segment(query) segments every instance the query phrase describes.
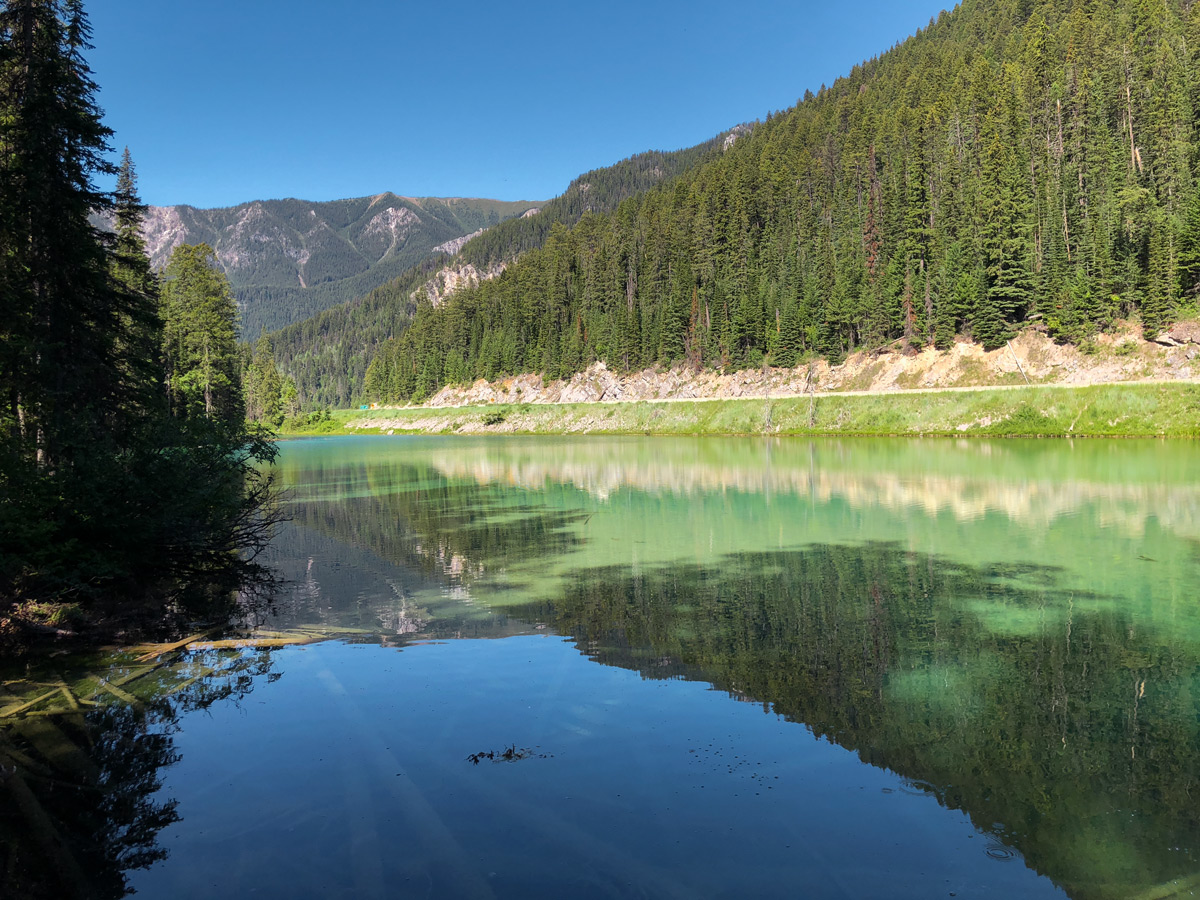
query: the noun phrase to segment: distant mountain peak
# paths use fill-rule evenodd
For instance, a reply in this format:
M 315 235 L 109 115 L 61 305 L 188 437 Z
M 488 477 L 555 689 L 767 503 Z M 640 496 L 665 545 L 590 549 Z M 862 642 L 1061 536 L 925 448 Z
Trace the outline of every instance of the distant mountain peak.
M 522 215 L 537 203 L 455 198 L 405 198 L 387 190 L 374 196 L 324 202 L 295 199 L 249 201 L 232 207 L 205 209 L 184 205 L 147 208 L 143 231 L 152 264 L 161 271 L 177 245 L 204 242 L 212 245 L 242 307 L 242 330 L 244 338 L 253 339 L 264 329 L 276 329 L 367 293 L 438 251 L 434 248 L 465 240 L 500 222 Z

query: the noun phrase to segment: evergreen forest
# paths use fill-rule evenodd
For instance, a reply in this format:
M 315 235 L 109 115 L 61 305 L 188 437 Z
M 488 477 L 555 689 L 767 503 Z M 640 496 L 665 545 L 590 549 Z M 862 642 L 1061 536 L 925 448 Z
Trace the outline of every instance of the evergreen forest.
M 0 639 L 90 630 L 108 634 L 171 626 L 175 621 L 229 611 L 236 589 L 269 585 L 272 576 L 253 559 L 267 539 L 272 517 L 270 477 L 260 465 L 275 458 L 269 434 L 246 423 L 237 344 L 237 310 L 228 283 L 205 245 L 177 247 L 162 281 L 152 271 L 140 233 L 144 214 L 128 149 L 119 166 L 111 161 L 111 130 L 103 125 L 85 55 L 90 48 L 88 20 L 80 0 L 9 0 L 0 4 L 0 421 Z M 97 189 L 97 177 L 117 175 L 115 191 Z M 109 218 L 114 228 L 101 231 L 92 222 L 96 214 Z
M 1190 0 L 965 0 L 907 41 L 705 154 L 675 176 L 621 200 L 612 211 L 581 211 L 577 222 L 515 223 L 530 240 L 499 248 L 500 228 L 463 249 L 469 259 L 496 260 L 512 249 L 524 253 L 503 274 L 438 304 L 417 302 L 408 328 L 396 317 L 393 336 L 374 355 L 365 374 L 364 397 L 388 401 L 422 400 L 443 385 L 530 371 L 554 378 L 580 371 L 597 359 L 622 370 L 679 364 L 701 367 L 793 366 L 817 355 L 836 361 L 855 349 L 897 345 L 907 350 L 968 339 L 994 349 L 1031 322 L 1059 340 L 1079 343 L 1122 320 L 1138 321 L 1150 339 L 1175 318 L 1195 310 L 1200 272 L 1200 193 L 1197 189 L 1196 100 L 1200 86 L 1200 5 Z M 302 355 L 280 340 L 289 360 Z
M 366 369 L 382 344 L 407 329 L 416 307 L 412 296 L 444 265 L 473 265 L 485 272 L 510 262 L 526 252 L 543 246 L 555 226 L 574 226 L 584 215 L 613 212 L 621 202 L 668 180 L 717 153 L 729 132 L 694 147 L 668 153 L 652 151 L 635 155 L 612 166 L 590 171 L 574 179 L 563 194 L 543 205 L 536 215 L 517 217 L 501 222 L 468 241 L 452 259 L 440 255 L 427 258 L 401 275 L 352 302 L 336 306 L 270 334 L 278 365 L 295 379 L 301 403 L 307 407 L 346 407 L 361 398 Z

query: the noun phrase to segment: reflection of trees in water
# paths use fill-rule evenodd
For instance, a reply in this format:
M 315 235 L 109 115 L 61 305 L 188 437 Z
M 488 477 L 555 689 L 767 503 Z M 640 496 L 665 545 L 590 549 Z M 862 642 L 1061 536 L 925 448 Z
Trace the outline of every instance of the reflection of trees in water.
M 1152 520 L 1155 528 L 1185 536 L 1200 535 L 1199 491 L 1183 467 L 1168 483 L 1156 467 L 1154 479 L 1136 481 L 1128 464 L 1157 467 L 1161 448 L 1127 450 L 1117 480 L 1104 465 L 1107 447 L 1072 448 L 1066 453 L 1061 445 L 1013 454 L 1011 446 L 974 441 L 964 447 L 938 442 L 907 441 L 900 450 L 875 442 L 778 440 L 747 443 L 719 439 L 702 442 L 654 438 L 652 443 L 600 440 L 553 443 L 509 441 L 443 448 L 428 456 L 431 465 L 447 479 L 471 479 L 482 485 L 515 485 L 542 492 L 548 484 L 569 484 L 603 501 L 623 489 L 691 497 L 728 491 L 762 495 L 795 495 L 827 503 L 840 498 L 855 509 L 918 510 L 932 518 L 945 513 L 968 523 L 995 512 L 1027 528 L 1045 528 L 1090 506 L 1101 520 L 1128 536 L 1142 536 Z
M 1200 819 L 1194 799 L 1200 768 L 1200 730 L 1194 691 L 1200 663 L 1193 641 L 1164 639 L 1158 630 L 1142 629 L 1116 604 L 1097 597 L 1055 591 L 1053 571 L 1027 567 L 976 569 L 882 543 L 751 554 L 728 559 L 718 567 L 665 567 L 636 574 L 613 567 L 579 573 L 559 600 L 510 609 L 531 621 L 546 621 L 575 638 L 581 650 L 602 663 L 636 669 L 648 678 L 681 677 L 709 682 L 740 699 L 751 699 L 849 749 L 873 765 L 892 769 L 1023 852 L 1029 864 L 1067 888 L 1073 898 L 1121 897 L 1200 869 Z
M 127 894 L 125 873 L 165 859 L 168 851 L 157 842 L 162 829 L 181 819 L 174 800 L 157 798 L 163 769 L 179 761 L 174 740 L 180 714 L 224 700 L 240 700 L 252 690 L 259 676 L 270 678 L 270 654 L 184 650 L 153 664 L 111 669 L 99 677 L 89 674 L 63 680 L 54 675 L 9 683 L 7 694 L 14 695 L 23 687 L 35 695 L 48 683 L 61 685 L 57 695 L 0 722 L 0 896 L 30 898 L 120 898 Z
M 513 503 L 511 492 L 498 486 L 453 482 L 428 468 L 399 463 L 368 472 L 362 477 L 377 476 L 385 485 L 408 484 L 416 486 L 405 490 L 387 489 L 346 498 L 298 502 L 290 510 L 293 524 L 330 536 L 347 545 L 368 548 L 380 557 L 434 582 L 468 584 L 497 567 L 555 556 L 577 548 L 582 541 L 569 527 L 587 516 L 579 512 L 562 512 L 540 505 Z
M 1056 590 L 1058 571 L 1038 566 L 971 567 L 888 544 L 814 546 L 803 550 L 743 554 L 706 565 L 595 569 L 575 574 L 552 602 L 519 603 L 512 593 L 505 597 L 505 613 L 573 635 L 584 652 L 603 663 L 637 669 L 648 677 L 683 677 L 710 682 L 740 699 L 758 702 L 857 753 L 868 763 L 895 769 L 1021 849 L 1028 860 L 1081 896 L 1108 896 L 1097 884 L 1107 879 L 1117 897 L 1125 886 L 1157 883 L 1200 868 L 1200 821 L 1190 800 L 1200 773 L 1200 726 L 1192 693 L 1200 682 L 1200 660 L 1194 635 L 1141 625 L 1116 599 Z M 544 494 L 548 507 L 505 505 L 506 487 L 441 478 L 423 465 L 390 465 L 386 482 L 417 488 L 308 506 L 297 520 L 453 583 L 458 576 L 444 569 L 444 557 L 461 556 L 467 572 L 488 570 L 490 559 L 508 563 L 550 558 L 578 546 L 569 515 L 554 510 L 553 486 Z
M 973 567 L 886 544 L 814 546 L 803 550 L 743 554 L 706 565 L 595 569 L 576 573 L 553 601 L 519 604 L 511 593 L 505 599 L 505 612 L 574 636 L 581 650 L 602 663 L 634 669 L 651 678 L 681 677 L 709 682 L 741 700 L 755 701 L 911 781 L 912 789 L 968 814 L 979 827 L 1022 851 L 1028 862 L 1079 898 L 1124 898 L 1200 870 L 1200 819 L 1193 800 L 1200 774 L 1200 652 L 1182 614 L 1176 630 L 1139 620 L 1116 599 L 1059 590 L 1054 569 L 1033 566 Z M 550 558 L 579 546 L 571 527 L 577 516 L 553 510 L 555 486 L 539 493 L 547 507 L 511 504 L 512 491 L 500 484 L 456 483 L 421 464 L 386 466 L 388 491 L 299 505 L 295 522 L 420 572 L 432 581 L 461 585 L 507 564 Z

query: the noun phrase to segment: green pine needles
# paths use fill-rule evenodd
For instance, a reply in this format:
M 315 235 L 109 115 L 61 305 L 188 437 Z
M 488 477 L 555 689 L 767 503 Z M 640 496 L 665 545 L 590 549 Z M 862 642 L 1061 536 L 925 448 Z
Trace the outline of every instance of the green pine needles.
M 129 151 L 118 168 L 108 161 L 110 130 L 102 125 L 84 53 L 90 48 L 88 21 L 78 0 L 8 0 L 0 4 L 0 292 L 4 305 L 0 321 L 0 632 L 16 623 L 39 624 L 34 613 L 70 605 L 76 622 L 107 625 L 109 631 L 227 610 L 238 587 L 269 584 L 271 575 L 253 561 L 266 539 L 272 516 L 270 478 L 259 464 L 274 459 L 274 447 L 265 433 L 246 427 L 237 361 L 235 306 L 207 248 L 180 248 L 162 289 L 151 271 L 139 233 L 142 211 Z M 115 233 L 99 233 L 88 220 L 96 212 L 112 215 Z M 93 178 L 117 173 L 117 190 L 110 195 L 95 188 Z

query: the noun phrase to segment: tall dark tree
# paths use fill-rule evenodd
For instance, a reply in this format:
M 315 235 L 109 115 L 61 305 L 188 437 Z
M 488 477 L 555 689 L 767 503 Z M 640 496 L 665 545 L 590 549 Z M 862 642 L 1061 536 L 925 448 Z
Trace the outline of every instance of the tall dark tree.
M 67 602 L 101 618 L 122 617 L 162 620 L 164 613 L 198 614 L 230 603 L 232 589 L 247 578 L 263 578 L 251 557 L 265 542 L 271 484 L 255 463 L 273 458 L 273 445 L 244 424 L 237 384 L 211 399 L 220 415 L 193 421 L 168 416 L 162 362 L 162 329 L 156 311 L 156 285 L 138 233 L 142 210 L 128 153 L 119 169 L 107 160 L 109 132 L 93 99 L 96 88 L 84 59 L 90 32 L 80 0 L 0 0 L 0 325 L 0 618 Z M 93 213 L 114 220 L 115 234 L 103 234 L 90 224 Z M 100 191 L 93 178 L 119 174 L 116 193 Z
M 82 53 L 89 48 L 89 28 L 79 0 L 10 0 L 0 8 L 0 278 L 6 307 L 0 321 L 5 426 L 14 463 L 58 470 L 70 467 L 107 437 L 109 413 L 122 393 L 118 365 L 121 303 L 109 280 L 109 256 L 88 215 L 113 208 L 112 197 L 94 187 L 93 176 L 115 171 L 106 156 L 110 134 L 93 99 L 96 88 Z
M 111 247 L 112 255 L 111 270 L 120 313 L 120 339 L 117 346 L 124 401 L 131 410 L 154 415 L 161 410 L 166 398 L 162 372 L 162 323 L 159 313 L 159 280 L 152 271 L 141 232 L 145 210 L 137 191 L 137 179 L 129 148 L 124 148 L 114 195 L 114 233 Z
M 1196 190 L 1188 207 L 1182 225 L 1178 266 L 1180 277 L 1180 286 L 1183 296 L 1193 303 L 1200 299 L 1200 190 Z

